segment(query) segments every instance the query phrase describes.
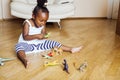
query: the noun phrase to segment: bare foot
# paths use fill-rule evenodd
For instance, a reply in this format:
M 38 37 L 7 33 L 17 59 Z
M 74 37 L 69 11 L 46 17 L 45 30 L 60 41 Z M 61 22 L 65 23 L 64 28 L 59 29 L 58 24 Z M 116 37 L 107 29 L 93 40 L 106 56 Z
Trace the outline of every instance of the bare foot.
M 20 59 L 24 65 L 25 67 L 26 68 L 27 68 L 29 63 L 27 59 L 25 57 L 24 59 Z
M 71 49 L 71 52 L 74 53 L 79 52 L 81 50 L 83 46 L 79 46 L 81 47 L 76 47 Z
M 28 66 L 29 62 L 26 58 L 25 60 L 24 58 L 23 63 L 26 69 Z

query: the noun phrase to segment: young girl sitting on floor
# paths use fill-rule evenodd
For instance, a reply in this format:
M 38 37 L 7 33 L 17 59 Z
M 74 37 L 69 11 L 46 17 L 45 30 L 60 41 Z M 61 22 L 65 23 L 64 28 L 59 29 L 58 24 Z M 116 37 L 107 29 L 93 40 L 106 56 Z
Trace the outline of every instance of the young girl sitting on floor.
M 25 67 L 25 69 L 28 65 L 28 61 L 26 57 L 26 53 L 29 52 L 35 52 L 49 50 L 55 47 L 61 48 L 63 51 L 67 51 L 73 53 L 80 51 L 81 47 L 82 48 L 81 46 L 79 47 L 74 48 L 66 46 L 58 42 L 46 39 L 45 36 L 46 35 L 45 26 L 49 16 L 49 12 L 47 8 L 45 7 L 43 3 L 45 3 L 45 0 L 37 0 L 37 6 L 34 8 L 32 16 L 32 19 L 26 20 L 24 21 L 23 30 L 23 31 L 20 36 L 19 39 L 18 43 L 16 45 L 16 52 L 18 57 L 23 63 Z

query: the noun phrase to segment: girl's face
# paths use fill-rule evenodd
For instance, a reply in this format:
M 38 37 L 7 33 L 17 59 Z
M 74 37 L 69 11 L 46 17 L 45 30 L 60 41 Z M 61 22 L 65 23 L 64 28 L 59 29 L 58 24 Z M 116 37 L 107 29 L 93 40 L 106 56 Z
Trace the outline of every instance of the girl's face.
M 38 16 L 33 17 L 35 18 L 35 22 L 37 26 L 42 27 L 40 26 L 45 26 L 46 23 L 48 19 L 49 15 L 48 14 L 50 13 L 44 13 L 46 12 L 39 11 L 37 15 Z

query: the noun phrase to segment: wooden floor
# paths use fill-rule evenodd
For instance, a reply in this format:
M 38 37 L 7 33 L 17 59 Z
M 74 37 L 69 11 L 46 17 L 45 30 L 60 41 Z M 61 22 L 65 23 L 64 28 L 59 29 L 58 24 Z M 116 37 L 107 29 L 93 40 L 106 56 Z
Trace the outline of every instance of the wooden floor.
M 14 48 L 15 45 L 21 32 L 22 27 L 21 27 L 23 20 L 19 20 L 1 21 L 0 24 L 0 57 L 7 58 L 16 58 L 16 59 L 11 61 L 5 62 L 5 66 L 0 66 L 0 80 L 120 80 L 120 38 L 119 36 L 115 34 L 116 24 L 116 20 L 98 19 L 69 19 L 67 20 L 62 20 L 61 25 L 62 23 L 62 30 L 59 29 L 56 23 L 54 24 L 47 24 L 47 31 L 52 33 L 51 34 L 50 39 L 55 40 L 62 43 L 63 44 L 70 46 L 76 47 L 82 45 L 84 46 L 82 50 L 78 53 L 73 54 L 66 52 L 65 52 L 61 55 L 54 56 L 52 59 L 43 59 L 40 54 L 31 54 L 27 55 L 28 58 L 30 62 L 29 66 L 26 70 L 25 68 L 21 62 L 17 59 L 16 54 Z M 43 65 L 45 61 L 53 61 L 56 60 L 60 63 L 58 66 L 54 66 L 44 67 Z M 63 64 L 62 66 L 63 58 L 67 60 L 69 66 L 69 70 L 70 74 L 67 74 L 67 73 L 63 71 Z M 87 69 L 86 67 L 82 73 L 78 69 L 80 66 L 85 60 L 88 64 Z

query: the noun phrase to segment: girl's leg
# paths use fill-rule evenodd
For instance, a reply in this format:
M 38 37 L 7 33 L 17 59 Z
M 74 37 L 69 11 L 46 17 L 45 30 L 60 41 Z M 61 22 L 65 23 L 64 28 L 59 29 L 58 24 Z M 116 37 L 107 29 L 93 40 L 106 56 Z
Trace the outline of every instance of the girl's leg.
M 28 60 L 27 60 L 25 52 L 22 50 L 21 50 L 17 52 L 17 56 L 21 61 L 24 65 L 25 67 L 26 69 L 28 65 Z
M 63 45 L 61 45 L 61 47 L 63 50 L 64 51 L 70 52 L 73 53 L 79 52 L 82 48 L 82 46 L 78 47 L 72 47 L 74 48 Z
M 66 45 L 61 45 L 61 47 L 60 47 L 63 51 L 70 52 L 71 52 L 72 48 L 73 47 L 64 46 Z
M 79 52 L 81 50 L 82 46 L 78 47 L 69 47 L 61 44 L 61 43 L 54 41 L 50 40 L 46 40 L 41 46 L 40 44 L 40 49 L 43 50 L 51 49 L 52 48 L 56 47 L 60 48 L 58 47 L 62 48 L 63 51 L 71 52 L 72 53 Z
M 28 60 L 27 60 L 25 52 L 28 51 L 32 50 L 31 49 L 31 46 L 29 44 L 25 43 L 21 42 L 23 43 L 20 43 L 16 44 L 16 50 L 17 56 L 21 61 L 24 65 L 25 67 L 26 69 L 28 65 Z

